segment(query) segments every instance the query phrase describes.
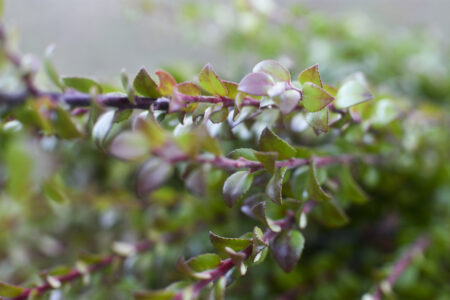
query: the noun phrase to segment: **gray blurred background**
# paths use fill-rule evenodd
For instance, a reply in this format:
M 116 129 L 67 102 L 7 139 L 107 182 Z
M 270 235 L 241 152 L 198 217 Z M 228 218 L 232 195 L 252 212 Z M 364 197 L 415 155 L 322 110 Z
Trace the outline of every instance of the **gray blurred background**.
M 53 43 L 57 46 L 53 60 L 62 74 L 81 75 L 92 75 L 103 81 L 115 80 L 123 67 L 134 73 L 140 66 L 144 65 L 151 69 L 157 68 L 169 62 L 186 60 L 201 64 L 211 61 L 219 70 L 226 67 L 226 59 L 215 56 L 217 46 L 212 42 L 208 44 L 199 44 L 184 36 L 185 32 L 179 28 L 180 24 L 172 12 L 180 1 L 106 0 L 5 0 L 5 19 L 8 26 L 18 31 L 18 45 L 22 52 L 42 56 L 47 46 Z M 450 32 L 450 19 L 448 15 L 450 8 L 450 0 L 372 0 L 368 1 L 354 0 L 324 0 L 318 1 L 306 0 L 300 2 L 311 8 L 316 9 L 333 17 L 343 18 L 359 13 L 366 15 L 372 22 L 381 24 L 388 30 L 399 30 L 425 26 L 429 27 L 432 34 L 445 41 Z M 296 1 L 274 1 L 280 5 Z M 226 6 L 227 1 L 220 2 Z

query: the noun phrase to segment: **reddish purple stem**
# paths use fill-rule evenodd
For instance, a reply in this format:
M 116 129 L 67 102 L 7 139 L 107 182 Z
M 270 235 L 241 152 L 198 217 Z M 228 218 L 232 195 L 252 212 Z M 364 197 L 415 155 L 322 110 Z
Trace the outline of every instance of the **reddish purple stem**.
M 35 291 L 36 295 L 40 295 L 49 290 L 54 289 L 48 281 L 40 286 L 28 288 L 23 291 L 22 294 L 12 298 L 9 298 L 9 300 L 24 300 L 28 299 L 29 295 Z M 97 263 L 92 264 L 87 267 L 87 273 L 92 273 L 96 271 L 100 270 L 110 265 L 117 259 L 121 257 L 121 256 L 113 254 L 105 257 Z M 84 273 L 77 269 L 73 269 L 67 274 L 60 276 L 55 276 L 55 279 L 62 283 L 70 282 L 82 277 Z M 144 241 L 135 245 L 135 251 L 138 253 L 143 252 L 149 249 L 152 245 L 152 243 L 148 241 Z
M 392 271 L 389 275 L 386 280 L 381 283 L 377 284 L 376 292 L 372 296 L 372 300 L 381 300 L 383 297 L 383 284 L 387 283 L 391 288 L 409 265 L 410 265 L 414 258 L 424 252 L 429 245 L 430 241 L 428 237 L 424 236 L 418 238 L 414 243 L 402 256 L 394 265 Z

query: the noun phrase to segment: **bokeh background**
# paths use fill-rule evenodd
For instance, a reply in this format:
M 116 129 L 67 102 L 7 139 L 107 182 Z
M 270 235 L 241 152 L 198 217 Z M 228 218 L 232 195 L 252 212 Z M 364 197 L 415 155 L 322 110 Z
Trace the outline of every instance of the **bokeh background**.
M 54 58 L 55 62 L 64 74 L 90 74 L 104 80 L 110 80 L 117 77 L 122 67 L 133 72 L 143 65 L 151 69 L 173 63 L 173 61 L 190 62 L 201 65 L 208 61 L 225 73 L 231 57 L 222 51 L 220 31 L 215 24 L 224 27 L 248 22 L 245 17 L 232 15 L 233 1 L 219 1 L 215 0 L 197 1 L 174 0 L 170 1 L 146 0 L 64 0 L 6 0 L 5 18 L 8 24 L 15 27 L 20 34 L 20 50 L 41 55 L 48 45 L 54 43 L 57 47 Z M 400 38 L 412 31 L 422 30 L 439 42 L 448 44 L 450 33 L 450 20 L 447 15 L 450 10 L 450 2 L 446 0 L 380 0 L 364 1 L 350 0 L 300 1 L 288 0 L 274 1 L 263 0 L 254 2 L 263 9 L 272 10 L 269 14 L 276 15 L 279 8 L 288 9 L 294 5 L 315 10 L 330 20 L 347 20 L 357 22 L 355 26 L 369 26 L 374 25 L 386 35 L 395 35 Z M 199 14 L 211 14 L 212 21 L 185 27 L 194 3 L 203 5 L 207 11 Z M 247 68 L 253 65 L 257 58 L 244 61 Z M 422 46 L 418 40 L 418 49 Z M 198 40 L 191 38 L 197 36 Z

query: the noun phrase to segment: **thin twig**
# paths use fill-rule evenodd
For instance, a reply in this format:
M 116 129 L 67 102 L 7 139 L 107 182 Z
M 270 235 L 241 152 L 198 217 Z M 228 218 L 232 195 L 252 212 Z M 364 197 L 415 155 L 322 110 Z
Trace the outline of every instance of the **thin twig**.
M 113 254 L 103 258 L 99 261 L 88 266 L 86 270 L 82 271 L 78 269 L 73 269 L 68 273 L 64 275 L 60 276 L 55 276 L 54 279 L 61 283 L 65 283 L 73 281 L 83 277 L 86 274 L 95 272 L 103 269 L 108 266 L 112 264 L 116 260 L 124 257 L 117 254 Z M 40 295 L 49 290 L 54 289 L 54 287 L 48 281 L 43 284 L 38 286 L 25 289 L 21 294 L 17 296 L 12 298 L 8 298 L 8 300 L 26 300 L 34 292 L 36 296 Z M 139 253 L 144 252 L 151 248 L 153 244 L 149 241 L 144 241 L 139 243 L 134 246 L 134 252 Z
M 195 300 L 202 290 L 210 283 L 214 281 L 227 274 L 235 265 L 235 264 L 231 258 L 229 258 L 222 261 L 220 265 L 206 274 L 209 275 L 209 278 L 201 280 L 195 283 L 192 287 L 192 298 Z M 277 224 L 283 229 L 287 229 L 291 227 L 293 223 L 294 214 L 289 214 L 286 218 L 277 222 Z M 267 229 L 263 237 L 264 242 L 268 244 L 276 237 L 276 233 L 268 229 Z M 253 244 L 244 249 L 240 253 L 244 254 L 244 260 L 247 260 L 252 254 Z M 183 291 L 180 291 L 175 295 L 174 299 L 179 300 L 183 299 Z
M 429 245 L 430 241 L 428 237 L 422 236 L 415 241 L 394 265 L 391 272 L 388 277 L 377 285 L 375 293 L 370 297 L 369 295 L 368 299 L 375 300 L 381 300 L 385 292 L 390 290 L 397 280 L 414 259 L 416 257 L 424 252 Z

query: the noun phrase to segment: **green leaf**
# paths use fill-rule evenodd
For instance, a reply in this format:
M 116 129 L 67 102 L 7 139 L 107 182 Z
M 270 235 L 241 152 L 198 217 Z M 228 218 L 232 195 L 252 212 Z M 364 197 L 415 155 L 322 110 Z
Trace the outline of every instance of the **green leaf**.
M 358 204 L 362 204 L 368 202 L 368 197 L 355 181 L 352 176 L 349 167 L 341 167 L 340 170 L 340 174 L 339 178 L 340 180 L 343 197 L 348 198 L 352 202 Z
M 400 112 L 400 110 L 391 99 L 384 98 L 376 101 L 373 106 L 370 112 L 370 118 L 366 121 L 376 128 L 382 127 L 388 124 L 397 118 Z
M 225 121 L 228 115 L 228 109 L 225 107 L 212 113 L 209 118 L 210 118 L 211 122 L 215 123 L 216 124 L 223 123 L 221 122 Z
M 175 291 L 163 290 L 155 290 L 157 291 L 152 291 L 138 292 L 134 294 L 134 299 L 137 300 L 172 300 L 176 296 L 176 292 Z
M 211 300 L 225 300 L 226 279 L 226 277 L 225 276 L 221 276 L 216 282 L 214 286 L 214 288 L 212 292 L 213 293 L 213 297 L 210 297 Z
M 252 246 L 253 244 L 252 251 L 252 261 L 255 263 L 259 262 L 261 258 L 261 253 L 263 250 L 267 248 L 268 244 L 264 241 L 263 232 L 259 227 L 255 226 L 253 231 Z
M 200 89 L 195 83 L 191 82 L 185 82 L 177 84 L 177 91 L 182 94 L 194 96 L 202 94 Z
M 313 83 L 309 82 L 304 82 L 302 90 L 303 94 L 302 98 L 302 102 L 305 108 L 309 112 L 316 112 L 324 108 L 334 100 L 334 97 L 325 90 L 319 86 Z
M 270 245 L 270 248 L 279 266 L 287 273 L 292 271 L 295 267 L 301 256 L 304 246 L 304 238 L 300 231 L 292 229 L 287 231 L 283 231 L 277 235 L 273 241 Z
M 30 151 L 30 146 L 23 141 L 18 139 L 7 143 L 5 143 L 6 148 L 3 153 L 3 160 L 6 164 L 6 174 L 8 174 L 8 180 L 5 182 L 8 194 L 12 199 L 22 200 L 29 199 L 33 191 L 33 182 L 32 178 L 34 169 L 35 161 L 32 157 Z
M 339 109 L 350 107 L 373 99 L 373 96 L 367 84 L 363 75 L 359 73 L 353 76 L 349 79 L 345 81 L 338 91 L 336 96 L 335 107 Z
M 331 199 L 331 195 L 330 197 L 321 187 L 318 181 L 316 171 L 314 160 L 312 160 L 310 164 L 309 172 L 307 182 L 307 190 L 309 198 L 313 200 L 318 202 L 327 201 Z
M 151 77 L 144 67 L 142 67 L 139 71 L 135 78 L 134 77 L 133 85 L 136 92 L 143 96 L 153 98 L 157 98 L 161 97 L 161 94 L 159 93 L 157 84 L 155 82 Z
M 137 184 L 137 194 L 142 197 L 150 193 L 158 188 L 166 182 L 171 176 L 173 172 L 173 168 L 171 164 L 165 161 L 155 157 L 148 160 L 142 165 L 138 173 Z
M 59 175 L 55 175 L 44 183 L 43 188 L 43 192 L 46 197 L 51 201 L 53 201 L 60 204 L 63 203 L 68 202 L 68 197 L 65 191 L 66 187 L 64 183 L 63 178 Z
M 85 93 L 90 93 L 92 88 L 96 88 L 98 93 L 102 93 L 102 89 L 101 85 L 94 80 L 90 78 L 80 77 L 63 77 L 62 80 L 65 86 L 72 88 L 80 92 Z
M 312 215 L 320 222 L 326 226 L 330 228 L 343 226 L 349 222 L 349 220 L 347 216 L 337 201 L 334 198 L 329 201 L 323 202 L 317 204 L 312 211 Z
M 238 84 L 234 82 L 223 80 L 221 80 L 221 81 L 225 87 L 227 91 L 228 92 L 227 97 L 234 99 L 235 99 L 238 93 Z
M 182 258 L 179 259 L 177 263 L 177 268 L 180 272 L 185 274 L 195 279 L 209 279 L 210 275 L 204 272 L 215 268 L 220 265 L 221 259 L 217 254 L 208 253 L 204 254 L 192 258 L 186 261 Z
M 244 262 L 247 258 L 245 254 L 245 253 L 235 251 L 229 247 L 225 247 L 225 250 L 227 254 L 231 259 L 235 267 L 239 272 L 241 276 L 245 275 L 246 271 L 247 271 L 247 267 Z
M 324 83 L 326 84 L 323 84 L 323 88 L 331 95 L 334 97 L 336 97 L 337 93 L 337 88 L 335 86 L 328 84 Z
M 328 129 L 329 114 L 329 110 L 330 109 L 326 108 L 316 112 L 310 112 L 306 113 L 306 117 L 305 118 L 307 123 L 312 127 L 314 131 L 317 135 L 321 133 L 321 132 L 326 133 L 328 132 L 329 128 Z
M 303 86 L 306 82 L 310 82 L 320 87 L 323 87 L 322 81 L 320 75 L 317 64 L 308 68 L 301 72 L 298 78 L 298 80 L 302 85 Z
M 254 151 L 254 155 L 257 159 L 271 175 L 275 172 L 275 165 L 278 154 L 277 152 L 262 152 Z
M 109 148 L 111 154 L 120 159 L 127 160 L 140 160 L 146 157 L 150 152 L 150 144 L 148 138 L 144 134 L 140 132 L 130 131 L 126 131 L 121 133 L 114 139 Z
M 133 109 L 120 109 L 116 111 L 115 110 L 114 117 L 114 123 L 120 123 L 129 119 L 133 112 Z
M 260 72 L 265 73 L 269 75 L 276 81 L 290 81 L 291 78 L 290 73 L 287 69 L 278 62 L 274 60 L 264 60 L 255 65 L 252 71 L 255 73 Z
M 132 104 L 136 104 L 134 88 L 130 85 L 128 76 L 126 73 L 125 69 L 123 69 L 121 73 L 121 79 L 122 85 L 128 97 L 129 102 Z
M 24 292 L 25 289 L 21 287 L 16 286 L 3 282 L 0 281 L 0 296 L 3 297 L 11 298 L 16 297 L 20 295 Z
M 233 174 L 227 178 L 223 186 L 223 194 L 225 202 L 227 206 L 231 207 L 242 198 L 249 189 L 253 181 L 253 174 L 248 171 L 238 171 Z
M 49 78 L 52 82 L 54 84 L 62 90 L 64 89 L 64 85 L 62 83 L 60 79 L 60 77 L 53 64 L 51 60 L 51 56 L 54 50 L 54 45 L 50 45 L 46 50 L 45 54 L 44 65 L 45 70 Z
M 176 85 L 176 81 L 172 76 L 172 75 L 165 71 L 161 70 L 158 70 L 154 73 L 158 76 L 159 80 L 158 92 L 163 96 L 168 96 L 172 95 L 173 92 Z
M 266 202 L 259 202 L 252 207 L 251 210 L 254 216 L 255 216 L 268 227 L 271 231 L 276 232 L 277 232 L 281 231 L 281 227 L 277 224 L 276 224 L 274 220 L 270 219 L 267 215 L 266 208 Z
M 200 86 L 209 93 L 213 95 L 226 96 L 228 95 L 228 92 L 224 84 L 219 78 L 210 64 L 207 64 L 201 71 L 199 75 L 199 78 Z
M 296 153 L 296 151 L 293 147 L 276 135 L 273 131 L 266 127 L 262 132 L 259 139 L 259 144 L 261 151 L 268 152 L 277 152 L 279 156 L 278 158 L 283 160 L 284 159 L 288 159 L 294 157 Z
M 208 254 L 203 254 L 192 258 L 187 261 L 186 262 L 189 267 L 196 272 L 201 272 L 212 269 L 216 268 L 220 263 L 221 262 L 220 258 L 217 254 L 211 253 L 206 253 Z
M 286 167 L 281 167 L 283 168 L 277 168 L 274 173 L 274 174 L 267 184 L 265 191 L 268 197 L 274 202 L 280 205 L 282 204 L 282 185 L 284 177 L 285 174 L 287 169 Z
M 71 117 L 69 113 L 62 108 L 58 106 L 56 109 L 56 117 L 53 123 L 57 134 L 61 137 L 65 139 L 73 139 L 78 138 L 83 136 L 82 132 L 79 130 L 74 121 Z
M 240 238 L 228 238 L 222 237 L 217 235 L 212 232 L 209 233 L 210 240 L 213 245 L 219 253 L 219 255 L 224 256 L 222 257 L 228 256 L 226 252 L 225 247 L 228 247 L 232 249 L 237 252 L 241 251 L 245 249 L 251 245 L 251 241 L 250 239 Z
M 248 160 L 255 161 L 259 160 L 258 159 L 255 154 L 256 151 L 254 149 L 248 148 L 238 148 L 229 153 L 227 156 L 232 158 L 235 159 L 244 158 Z

